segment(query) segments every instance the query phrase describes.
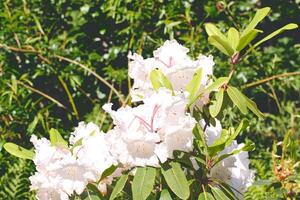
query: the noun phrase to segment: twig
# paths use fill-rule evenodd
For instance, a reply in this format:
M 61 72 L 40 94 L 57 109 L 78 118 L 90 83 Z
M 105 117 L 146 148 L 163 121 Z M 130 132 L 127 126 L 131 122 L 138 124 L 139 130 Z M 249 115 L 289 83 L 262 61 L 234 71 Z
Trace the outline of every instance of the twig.
M 19 84 L 32 91 L 33 92 L 34 92 L 41 95 L 46 98 L 48 99 L 59 106 L 60 107 L 61 107 L 67 110 L 66 106 L 65 106 L 57 100 L 43 92 L 32 87 L 19 81 L 18 80 L 18 84 Z
M 300 75 L 300 72 L 288 72 L 286 73 L 280 74 L 265 78 L 261 80 L 251 83 L 247 84 L 241 87 L 243 88 L 243 89 L 255 86 L 262 84 L 263 84 L 274 79 L 285 77 L 292 76 Z
M 125 101 L 122 95 L 115 89 L 113 85 L 108 82 L 103 78 L 95 72 L 85 65 L 82 64 L 74 60 L 72 60 L 68 58 L 62 56 L 56 55 L 54 55 L 54 57 L 68 62 L 79 66 L 80 67 L 93 75 L 99 80 L 111 89 L 118 97 L 122 104 L 123 105 L 125 105 Z

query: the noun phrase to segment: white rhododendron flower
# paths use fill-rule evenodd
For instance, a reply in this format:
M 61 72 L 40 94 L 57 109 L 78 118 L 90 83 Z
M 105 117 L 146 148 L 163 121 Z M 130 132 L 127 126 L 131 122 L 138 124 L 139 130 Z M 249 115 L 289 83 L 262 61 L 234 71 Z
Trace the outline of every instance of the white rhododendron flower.
M 86 170 L 83 165 L 80 164 L 67 148 L 54 146 L 45 138 L 39 139 L 34 135 L 31 137 L 31 141 L 34 145 L 35 149 L 35 156 L 33 160 L 36 166 L 37 171 L 34 175 L 30 177 L 31 183 L 31 188 L 34 190 L 38 190 L 37 198 L 42 199 L 47 196 L 60 196 L 65 198 L 67 196 L 64 194 L 71 195 L 75 192 L 78 194 L 81 194 L 88 183 L 88 181 L 85 176 Z M 52 192 L 57 190 L 57 193 Z
M 111 139 L 112 150 L 122 164 L 127 167 L 136 166 L 150 166 L 159 167 L 159 161 L 164 162 L 169 158 L 173 158 L 173 150 L 191 151 L 192 149 L 193 135 L 192 130 L 195 124 L 195 120 L 185 111 L 185 108 L 187 101 L 186 95 L 182 94 L 173 96 L 169 90 L 165 89 L 160 89 L 157 93 L 153 93 L 149 98 L 145 99 L 143 104 L 133 108 L 127 106 L 115 111 L 111 110 L 111 105 L 105 105 L 103 108 L 112 116 L 115 126 L 113 130 L 108 133 Z
M 129 75 L 134 81 L 131 91 L 132 100 L 133 102 L 142 100 L 153 92 L 150 76 L 151 71 L 155 69 L 160 69 L 166 76 L 172 84 L 174 90 L 178 92 L 184 91 L 187 84 L 192 78 L 195 73 L 198 69 L 202 69 L 202 78 L 201 82 L 202 88 L 199 89 L 204 89 L 209 82 L 208 78 L 212 73 L 212 68 L 215 63 L 214 63 L 212 55 L 207 57 L 203 55 L 199 55 L 198 60 L 192 60 L 187 54 L 190 50 L 181 45 L 175 40 L 166 41 L 163 46 L 159 48 L 153 52 L 154 57 L 145 59 L 141 56 L 137 54 L 129 54 L 128 58 L 131 60 L 129 64 Z M 203 103 L 207 103 L 208 95 L 204 95 Z
M 231 187 L 232 190 L 239 199 L 243 199 L 243 194 L 249 186 L 251 186 L 254 180 L 254 172 L 249 169 L 249 165 L 250 161 L 248 157 L 248 152 L 243 151 L 224 159 L 214 166 L 211 170 L 209 174 L 210 178 L 225 182 L 227 184 Z M 207 126 L 205 130 L 205 135 L 206 141 L 208 145 L 212 145 L 214 141 L 220 137 L 222 129 L 220 122 L 216 118 L 216 126 Z M 229 146 L 219 153 L 219 155 L 222 155 L 230 153 L 236 149 L 241 149 L 244 144 L 238 144 L 235 139 Z M 206 126 L 204 120 L 201 120 L 200 123 L 202 127 Z
M 100 131 L 99 127 L 95 124 L 91 122 L 86 124 L 85 122 L 79 122 L 78 127 L 75 128 L 74 132 L 72 132 L 70 138 L 69 137 L 70 144 L 74 144 L 81 139 L 89 136 L 94 133 L 96 133 L 100 132 Z

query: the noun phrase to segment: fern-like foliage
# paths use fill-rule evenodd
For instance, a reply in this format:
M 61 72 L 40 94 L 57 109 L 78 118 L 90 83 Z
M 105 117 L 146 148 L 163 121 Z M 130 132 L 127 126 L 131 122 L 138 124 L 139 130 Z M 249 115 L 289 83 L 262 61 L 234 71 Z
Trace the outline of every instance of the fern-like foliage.
M 0 177 L 0 199 L 13 200 L 24 200 L 35 199 L 34 197 L 34 193 L 29 190 L 30 183 L 28 178 L 31 174 L 34 168 L 32 165 L 31 161 L 19 159 L 9 156 L 5 155 L 5 161 L 3 158 L 4 156 L 0 155 L 1 161 L 2 159 L 0 166 L 1 166 Z

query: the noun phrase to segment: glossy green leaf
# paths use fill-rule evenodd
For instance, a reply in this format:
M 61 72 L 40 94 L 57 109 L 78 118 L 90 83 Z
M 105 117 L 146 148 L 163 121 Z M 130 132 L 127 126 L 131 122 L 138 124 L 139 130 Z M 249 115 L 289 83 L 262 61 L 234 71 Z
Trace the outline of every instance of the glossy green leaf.
M 227 32 L 228 36 L 227 37 L 230 44 L 233 49 L 236 50 L 237 48 L 237 46 L 239 43 L 240 38 L 238 30 L 232 27 L 228 30 L 228 34 Z
M 207 192 L 203 192 L 199 194 L 201 195 L 198 196 L 198 200 L 215 200 L 215 199 L 211 193 Z
M 201 86 L 202 72 L 202 68 L 199 69 L 195 72 L 193 77 L 191 81 L 186 85 L 186 91 L 189 92 L 189 97 L 190 101 L 196 98 L 198 94 L 199 90 Z
M 156 173 L 156 169 L 155 168 L 147 167 L 140 168 L 142 167 L 138 168 L 137 169 L 132 184 L 132 190 L 133 200 L 146 200 L 147 198 L 150 194 L 153 188 L 155 180 Z
M 255 29 L 254 29 L 250 31 L 246 34 L 240 38 L 237 48 L 238 51 L 240 51 L 246 47 L 257 35 L 259 32 L 263 32 L 262 31 Z
M 228 86 L 227 91 L 227 93 L 232 101 L 239 109 L 243 114 L 247 114 L 247 108 L 246 99 L 245 99 L 243 94 L 236 88 L 232 86 Z
M 288 24 L 281 28 L 273 32 L 258 42 L 253 45 L 253 49 L 254 48 L 258 46 L 264 42 L 270 39 L 283 32 L 283 31 L 290 30 L 298 28 L 298 25 L 294 23 L 289 23 L 291 24 Z
M 270 9 L 269 7 L 266 7 L 258 10 L 257 11 L 254 17 L 249 24 L 245 29 L 242 34 L 242 36 L 246 35 L 247 34 L 256 27 L 258 23 L 264 19 L 267 15 L 269 13 Z
M 167 189 L 163 189 L 161 192 L 159 200 L 172 200 L 172 198 L 168 190 Z
M 211 35 L 213 36 L 209 36 L 208 41 L 209 43 L 213 45 L 218 49 L 225 54 L 229 56 L 232 56 L 234 54 L 234 50 L 229 43 L 226 37 L 226 40 L 225 40 L 220 37 L 216 35 Z
M 20 158 L 24 159 L 28 159 L 32 160 L 34 158 L 35 154 L 33 151 L 29 150 L 26 149 L 20 146 L 13 143 L 7 142 L 9 143 L 5 143 L 3 146 L 6 151 L 12 155 L 13 155 Z
M 169 168 L 167 169 L 162 169 L 162 173 L 167 183 L 170 188 L 179 198 L 184 199 L 188 199 L 189 195 L 190 197 L 189 184 L 183 171 L 181 168 L 180 164 L 175 162 L 171 162 Z
M 226 195 L 220 188 L 209 185 L 213 194 L 215 198 L 215 199 L 222 200 L 229 200 L 231 199 L 226 196 Z
M 51 128 L 49 132 L 50 137 L 50 141 L 52 145 L 55 145 L 64 147 L 68 147 L 68 144 L 63 138 L 59 132 L 59 131 L 53 128 Z
M 159 88 L 164 87 L 171 90 L 172 92 L 173 90 L 173 89 L 172 85 L 168 79 L 161 71 L 162 70 L 157 69 L 153 69 L 155 70 L 152 70 L 150 74 L 150 78 L 152 85 L 155 91 L 156 89 L 156 92 Z
M 260 118 L 263 119 L 265 117 L 263 113 L 258 109 L 256 103 L 247 97 L 248 96 L 243 95 L 246 102 L 246 104 L 249 110 L 250 110 L 256 115 Z
M 125 185 L 128 178 L 128 176 L 129 175 L 125 174 L 121 176 L 117 182 L 113 190 L 109 199 L 110 200 L 112 200 L 116 198 L 123 189 Z
M 214 24 L 210 23 L 206 23 L 205 26 L 206 34 L 207 32 L 208 36 L 212 36 L 215 35 L 219 37 L 223 40 L 226 41 L 227 39 L 226 37 Z
M 223 103 L 224 90 L 222 88 L 220 91 L 216 92 L 216 100 L 214 101 L 212 101 L 212 105 L 209 106 L 209 110 L 210 114 L 212 117 L 216 117 L 220 111 Z

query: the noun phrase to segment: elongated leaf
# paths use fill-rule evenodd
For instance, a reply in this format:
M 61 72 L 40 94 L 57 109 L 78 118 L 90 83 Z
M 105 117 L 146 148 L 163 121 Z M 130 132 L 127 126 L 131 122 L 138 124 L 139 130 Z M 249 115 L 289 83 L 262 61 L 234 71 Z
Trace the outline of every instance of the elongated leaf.
M 244 95 L 244 99 L 246 100 L 246 104 L 249 110 L 250 110 L 256 115 L 260 118 L 263 119 L 265 117 L 263 113 L 258 109 L 256 103 L 250 99 L 248 97 Z
M 293 23 L 289 23 L 291 24 L 288 24 L 281 28 L 273 32 L 258 42 L 253 45 L 253 49 L 254 48 L 258 46 L 264 42 L 270 39 L 283 32 L 283 31 L 290 30 L 298 28 L 298 25 Z
M 237 128 L 230 137 L 228 141 L 226 142 L 226 146 L 230 145 L 235 138 L 239 135 L 241 131 L 245 130 L 249 125 L 249 121 L 247 119 L 243 119 L 240 123 Z
M 204 90 L 204 93 L 210 93 L 210 92 L 218 89 L 223 85 L 228 82 L 228 77 L 221 77 L 219 78 L 215 81 L 208 87 Z
M 52 145 L 55 145 L 64 147 L 68 147 L 68 144 L 63 138 L 59 132 L 59 131 L 53 128 L 51 128 L 49 132 L 50 136 L 50 141 Z
M 170 188 L 179 198 L 184 199 L 188 199 L 189 195 L 190 197 L 189 184 L 183 171 L 180 166 L 180 164 L 175 162 L 171 162 L 170 164 L 170 168 L 166 169 L 162 169 L 162 173 L 167 183 Z
M 226 37 L 214 24 L 210 23 L 206 23 L 205 25 L 205 29 L 208 35 L 209 36 L 211 36 L 215 35 L 219 37 L 223 40 L 226 41 L 227 39 Z
M 239 109 L 243 114 L 247 114 L 247 108 L 246 99 L 245 99 L 243 94 L 236 88 L 232 86 L 228 86 L 227 92 L 229 96 L 232 101 Z
M 34 152 L 26 149 L 20 146 L 13 143 L 5 143 L 3 146 L 6 151 L 11 154 L 17 157 L 24 159 L 28 159 L 32 160 L 34 158 L 35 154 Z
M 209 106 L 209 111 L 212 117 L 216 117 L 220 111 L 222 106 L 223 101 L 224 91 L 222 88 L 221 90 L 216 93 L 216 100 L 214 101 L 212 101 L 212 105 Z
M 215 199 L 211 193 L 207 192 L 203 192 L 199 194 L 201 195 L 198 196 L 198 200 L 215 200 Z
M 264 19 L 267 15 L 269 13 L 270 9 L 269 7 L 266 7 L 258 10 L 257 11 L 254 17 L 244 31 L 243 30 L 242 36 L 246 35 L 247 34 L 256 27 L 258 23 Z
M 153 69 L 155 70 L 152 70 L 150 74 L 150 78 L 152 85 L 155 91 L 156 89 L 156 92 L 159 88 L 164 87 L 171 90 L 172 92 L 173 90 L 173 89 L 172 85 L 168 79 L 161 71 L 162 70 L 157 69 Z
M 138 168 L 135 174 L 132 184 L 132 190 L 133 200 L 146 200 L 147 198 L 150 194 L 153 188 L 154 183 L 155 181 L 156 171 L 154 168 L 148 167 L 144 167 L 142 168 Z
M 237 49 L 237 46 L 239 43 L 240 38 L 239 33 L 235 28 L 231 27 L 228 31 L 228 40 L 232 48 L 235 50 Z
M 104 171 L 101 176 L 101 177 L 100 181 L 101 180 L 105 178 L 113 173 L 114 173 L 114 172 L 117 168 L 117 166 L 113 165 L 112 165 Z
M 160 196 L 159 200 L 172 200 L 172 198 L 168 190 L 167 189 L 163 189 L 160 195 Z
M 212 185 L 209 185 L 211 188 L 213 194 L 215 198 L 215 199 L 222 200 L 230 200 L 230 198 L 228 198 L 220 188 L 211 186 Z
M 233 49 L 229 43 L 226 37 L 226 40 L 225 40 L 220 37 L 216 35 L 211 35 L 213 36 L 209 36 L 208 40 L 210 44 L 214 45 L 215 47 L 225 54 L 229 56 L 232 56 L 234 54 L 234 50 Z
M 124 174 L 124 176 L 123 174 L 117 182 L 113 190 L 109 199 L 110 200 L 112 200 L 116 198 L 123 189 L 125 185 L 128 178 L 128 175 Z
M 237 49 L 239 51 L 240 51 L 246 47 L 257 35 L 259 32 L 263 32 L 262 31 L 255 29 L 253 29 L 243 36 L 241 38 L 238 44 Z
M 202 72 L 202 68 L 200 69 L 198 69 L 195 73 L 192 79 L 186 86 L 186 91 L 189 92 L 189 99 L 192 100 L 196 98 L 198 94 L 199 90 L 201 86 Z

